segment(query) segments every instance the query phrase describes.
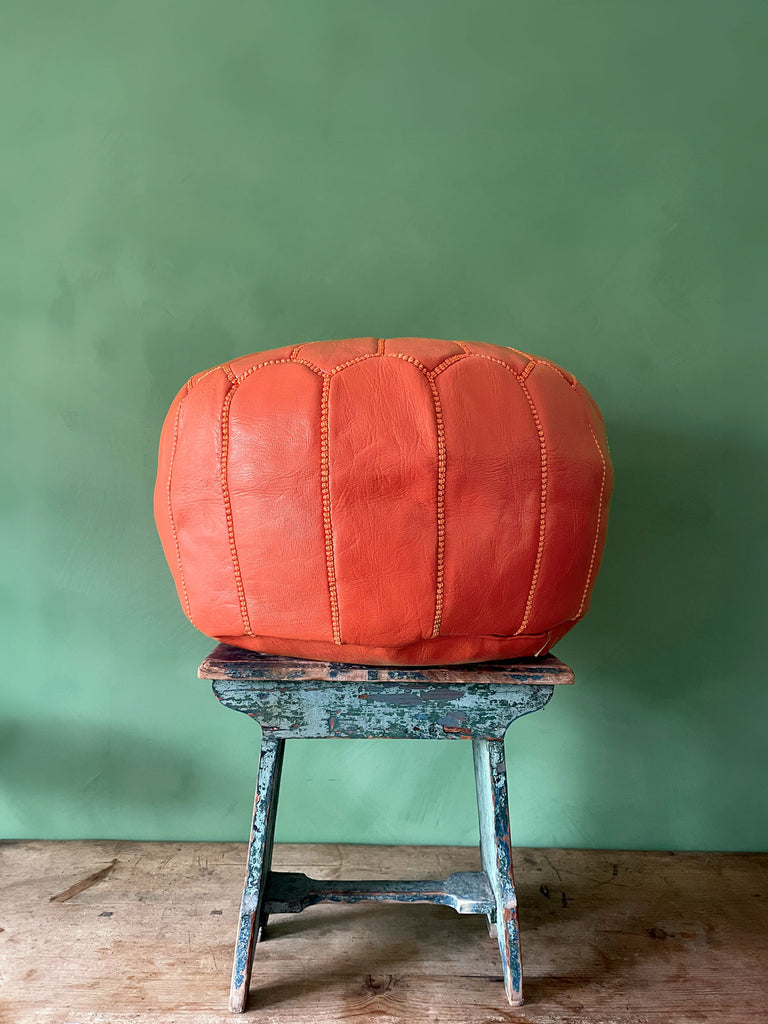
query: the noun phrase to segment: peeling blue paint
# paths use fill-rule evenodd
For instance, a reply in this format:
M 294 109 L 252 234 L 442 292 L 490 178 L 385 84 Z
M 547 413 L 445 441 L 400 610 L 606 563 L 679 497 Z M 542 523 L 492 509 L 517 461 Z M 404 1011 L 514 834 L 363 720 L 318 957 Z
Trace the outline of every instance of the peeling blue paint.
M 262 728 L 262 745 L 244 891 L 233 968 L 230 1009 L 241 1013 L 246 1007 L 255 943 L 263 934 L 270 913 L 296 913 L 316 903 L 374 901 L 443 904 L 463 913 L 485 914 L 490 924 L 495 926 L 508 1000 L 513 1007 L 522 1003 L 522 973 L 510 834 L 507 783 L 503 737 L 511 721 L 547 706 L 557 682 L 572 682 L 572 671 L 552 656 L 535 665 L 508 662 L 429 669 L 399 669 L 303 662 L 244 652 L 220 645 L 200 667 L 199 676 L 212 679 L 213 691 L 221 703 L 258 721 Z M 319 881 L 302 874 L 271 872 L 272 844 L 285 739 L 331 737 L 364 738 L 468 739 L 472 740 L 483 871 L 455 874 L 444 880 Z

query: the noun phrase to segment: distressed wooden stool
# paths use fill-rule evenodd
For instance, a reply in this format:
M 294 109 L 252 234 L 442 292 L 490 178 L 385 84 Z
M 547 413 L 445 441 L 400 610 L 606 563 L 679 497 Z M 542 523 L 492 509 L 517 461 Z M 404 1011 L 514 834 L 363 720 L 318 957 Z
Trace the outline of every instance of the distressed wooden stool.
M 313 904 L 373 901 L 444 904 L 462 913 L 486 914 L 491 934 L 498 939 L 507 998 L 513 1007 L 522 1004 L 522 979 L 515 889 L 513 879 L 504 741 L 506 729 L 515 719 L 544 707 L 552 696 L 554 684 L 573 683 L 573 671 L 551 654 L 539 659 L 414 668 L 348 665 L 264 655 L 220 644 L 197 670 L 200 678 L 213 680 L 213 691 L 223 705 L 251 716 L 262 726 L 262 737 L 255 801 L 230 994 L 230 1011 L 243 1012 L 246 1006 L 255 944 L 263 935 L 270 913 L 296 913 Z M 301 873 L 271 871 L 272 847 L 285 740 L 295 738 L 370 738 L 463 739 L 472 740 L 480 832 L 482 872 L 453 874 L 444 880 L 382 881 L 314 880 Z

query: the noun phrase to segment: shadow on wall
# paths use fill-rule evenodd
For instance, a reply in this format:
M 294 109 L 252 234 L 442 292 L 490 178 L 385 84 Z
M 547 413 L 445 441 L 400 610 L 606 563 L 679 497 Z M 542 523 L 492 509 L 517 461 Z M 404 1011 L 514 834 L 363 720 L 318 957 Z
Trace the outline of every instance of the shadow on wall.
M 568 730 L 563 760 L 572 767 L 560 791 L 558 813 L 566 823 L 557 844 L 662 849 L 759 849 L 764 841 L 763 806 L 767 798 L 747 782 L 765 772 L 763 725 L 768 693 L 755 667 L 761 663 L 762 611 L 766 603 L 766 574 L 755 555 L 762 547 L 762 512 L 767 502 L 764 452 L 753 443 L 710 430 L 691 433 L 612 422 L 608 433 L 617 476 L 606 551 L 590 614 L 555 650 L 576 669 L 577 685 L 559 726 Z
M 762 536 L 761 514 L 768 501 L 765 452 L 742 438 L 728 438 L 715 427 L 694 434 L 614 422 L 609 423 L 609 439 L 616 477 L 605 556 L 590 614 L 568 639 L 569 652 L 596 665 L 621 659 L 621 680 L 640 684 L 646 694 L 682 686 L 697 692 L 702 682 L 725 671 L 731 676 L 753 660 L 756 646 L 755 620 L 768 595 L 767 580 L 754 556 Z
M 209 757 L 201 773 L 199 753 L 194 750 L 189 754 L 151 740 L 145 734 L 109 729 L 68 721 L 59 728 L 49 722 L 4 721 L 0 729 L 0 757 L 11 769 L 2 774 L 11 791 L 23 799 L 25 794 L 35 797 L 42 792 L 55 798 L 60 795 L 65 806 L 74 802 L 102 807 L 105 800 L 117 808 L 152 808 L 153 813 L 178 816 L 181 809 L 194 807 L 198 797 L 209 798 L 212 790 L 226 791 L 232 780 L 226 771 L 220 771 L 214 759 Z M 258 763 L 258 733 L 254 734 L 254 765 Z M 99 818 L 103 820 L 103 811 L 97 811 Z

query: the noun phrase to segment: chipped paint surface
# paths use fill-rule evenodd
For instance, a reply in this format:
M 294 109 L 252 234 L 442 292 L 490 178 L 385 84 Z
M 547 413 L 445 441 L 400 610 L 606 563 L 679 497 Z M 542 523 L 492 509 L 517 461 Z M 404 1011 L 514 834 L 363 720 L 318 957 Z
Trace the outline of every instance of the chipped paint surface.
M 463 914 L 489 913 L 496 904 L 488 878 L 484 872 L 466 872 L 456 873 L 443 880 L 317 880 L 296 872 L 270 872 L 265 900 L 268 913 L 298 913 L 312 905 L 320 903 L 354 903 L 364 901 L 399 903 L 430 903 L 448 906 Z
M 510 723 L 547 705 L 557 682 L 572 682 L 571 670 L 552 657 L 535 664 L 509 662 L 424 669 L 349 666 L 271 657 L 219 646 L 198 670 L 201 678 L 212 679 L 213 691 L 223 705 L 253 717 L 262 726 L 262 744 L 245 883 L 233 967 L 230 1008 L 235 1013 L 245 1011 L 256 940 L 261 940 L 270 913 L 297 913 L 316 903 L 354 903 L 364 901 L 443 904 L 463 913 L 485 914 L 499 945 L 507 997 L 512 1007 L 522 1004 L 522 972 L 512 860 L 506 771 L 503 738 Z M 444 880 L 315 880 L 302 873 L 271 872 L 272 846 L 285 738 L 367 738 L 465 739 L 472 740 L 480 833 L 482 872 L 455 874 Z
M 241 679 L 213 680 L 213 691 L 223 705 L 249 715 L 259 722 L 265 734 L 282 738 L 409 738 L 436 739 L 502 738 L 511 721 L 546 706 L 554 690 L 553 685 L 472 683 L 455 684 L 450 688 L 410 683 L 343 683 L 328 680 L 299 684 L 273 680 L 259 682 Z
M 263 737 L 262 741 L 244 888 L 241 905 L 230 993 L 230 1011 L 243 1013 L 246 1006 L 252 966 L 254 947 L 258 931 L 266 925 L 266 916 L 262 908 L 266 887 L 265 883 L 271 861 L 277 805 L 284 750 L 284 740 Z
M 495 922 L 507 997 L 511 1006 L 522 1005 L 522 970 L 516 897 L 513 874 L 506 767 L 503 740 L 474 739 L 473 752 L 480 831 L 481 858 L 484 871 L 489 880 L 495 899 L 495 911 L 488 920 Z

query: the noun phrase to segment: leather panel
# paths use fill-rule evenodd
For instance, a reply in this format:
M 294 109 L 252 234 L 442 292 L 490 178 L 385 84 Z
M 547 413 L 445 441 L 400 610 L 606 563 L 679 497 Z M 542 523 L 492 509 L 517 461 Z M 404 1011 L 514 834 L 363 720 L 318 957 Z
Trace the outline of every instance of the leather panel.
M 182 401 L 178 426 L 178 436 L 172 475 L 172 501 L 180 554 L 192 620 L 211 632 L 242 631 L 242 619 L 233 576 L 233 569 L 221 479 L 221 414 L 226 395 L 232 386 L 222 369 L 217 369 L 191 389 Z
M 515 375 L 499 363 L 471 356 L 448 367 L 436 380 L 444 418 L 447 453 L 445 505 L 445 592 L 441 634 L 470 635 L 474 633 L 512 636 L 517 631 L 523 619 L 538 544 L 541 480 L 540 443 L 529 405 Z
M 287 363 L 265 366 L 245 378 L 236 390 L 229 409 L 228 481 L 235 541 L 251 630 L 276 637 L 302 636 L 309 639 L 332 640 L 322 509 L 320 430 L 322 378 L 300 363 Z
M 342 642 L 397 646 L 432 634 L 435 607 L 437 539 L 437 428 L 431 391 L 421 371 L 403 360 L 384 357 L 366 360 L 342 370 L 332 378 L 328 403 L 330 499 L 341 636 Z

